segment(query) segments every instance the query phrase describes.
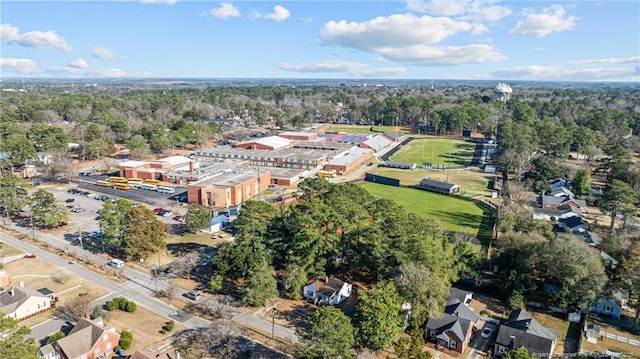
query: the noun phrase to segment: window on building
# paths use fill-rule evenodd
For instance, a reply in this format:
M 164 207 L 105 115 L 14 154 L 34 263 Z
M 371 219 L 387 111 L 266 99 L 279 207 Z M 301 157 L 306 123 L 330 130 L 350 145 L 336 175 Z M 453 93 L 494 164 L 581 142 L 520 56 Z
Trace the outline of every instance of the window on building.
M 613 311 L 613 307 L 610 305 L 604 305 L 604 311 L 607 312 L 611 312 Z
M 504 353 L 506 348 L 503 346 L 498 346 L 498 353 Z
M 450 348 L 456 349 L 457 347 L 457 342 L 452 340 L 450 343 Z

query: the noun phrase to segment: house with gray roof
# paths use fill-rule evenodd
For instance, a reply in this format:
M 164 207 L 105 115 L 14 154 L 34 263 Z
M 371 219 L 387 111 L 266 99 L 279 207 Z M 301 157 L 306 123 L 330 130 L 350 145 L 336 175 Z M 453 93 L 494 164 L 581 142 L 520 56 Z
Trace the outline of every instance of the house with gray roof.
M 540 207 L 544 209 L 558 209 L 564 206 L 569 206 L 579 208 L 583 212 L 587 212 L 587 206 L 586 201 L 582 200 L 576 199 L 568 195 L 559 196 L 555 196 L 543 194 L 544 195 L 539 196 L 537 201 Z
M 458 185 L 451 183 L 434 180 L 426 178 L 420 181 L 420 188 L 430 191 L 446 194 L 451 194 L 456 193 L 460 191 L 460 189 Z
M 452 288 L 446 307 L 442 316 L 438 318 L 430 318 L 425 327 L 425 339 L 437 345 L 463 354 L 477 330 L 477 324 L 480 318 L 467 305 L 471 300 L 471 293 Z
M 557 338 L 558 334 L 557 330 L 543 326 L 532 317 L 530 313 L 523 309 L 519 309 L 511 312 L 506 322 L 499 327 L 495 343 L 494 354 L 494 358 L 502 358 L 505 352 L 522 347 L 528 351 L 532 355 L 542 358 L 551 358 L 557 342 Z
M 105 328 L 101 324 L 88 319 L 82 318 L 73 328 L 68 335 L 53 343 L 45 345 L 39 348 L 37 353 L 38 358 L 51 359 L 74 359 L 101 358 L 105 359 L 111 357 L 113 349 L 119 344 L 120 336 L 113 327 L 109 328 Z
M 17 287 L 12 287 L 0 294 L 0 312 L 4 313 L 6 317 L 18 320 L 22 320 L 33 316 L 48 310 L 52 308 L 53 301 L 50 297 L 30 288 L 24 287 L 21 282 L 21 286 Z

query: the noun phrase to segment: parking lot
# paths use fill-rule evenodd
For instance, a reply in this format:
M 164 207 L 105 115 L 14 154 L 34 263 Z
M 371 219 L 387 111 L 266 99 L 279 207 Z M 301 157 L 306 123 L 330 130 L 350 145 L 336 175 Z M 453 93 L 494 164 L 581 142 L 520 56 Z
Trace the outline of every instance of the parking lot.
M 164 223 L 174 225 L 180 223 L 172 218 L 178 215 L 184 215 L 187 209 L 175 201 L 167 199 L 165 194 L 135 189 L 131 189 L 127 191 L 115 190 L 112 188 L 101 187 L 86 183 L 82 183 L 76 186 L 74 183 L 63 186 L 58 185 L 48 187 L 47 190 L 53 193 L 58 200 L 65 201 L 69 209 L 70 221 L 67 229 L 70 233 L 87 232 L 100 232 L 100 227 L 98 219 L 98 211 L 102 208 L 104 201 L 99 199 L 100 195 L 105 195 L 111 198 L 126 198 L 131 200 L 135 203 L 146 206 L 151 210 L 162 208 L 170 213 L 165 216 L 158 215 L 157 219 Z M 68 191 L 73 188 L 89 193 L 87 196 L 80 193 L 69 193 Z

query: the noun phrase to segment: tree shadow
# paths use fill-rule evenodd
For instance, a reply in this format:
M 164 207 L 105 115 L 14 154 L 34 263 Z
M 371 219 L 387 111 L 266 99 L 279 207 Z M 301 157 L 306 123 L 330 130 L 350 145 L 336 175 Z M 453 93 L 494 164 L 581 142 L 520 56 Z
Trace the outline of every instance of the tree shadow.
M 296 304 L 288 307 L 284 310 L 280 309 L 276 309 L 275 313 L 275 317 L 278 319 L 284 320 L 292 326 L 303 328 L 306 328 L 307 322 L 308 320 L 313 314 L 317 308 L 317 307 L 309 303 L 300 304 Z M 264 318 L 271 318 L 271 309 L 265 313 Z

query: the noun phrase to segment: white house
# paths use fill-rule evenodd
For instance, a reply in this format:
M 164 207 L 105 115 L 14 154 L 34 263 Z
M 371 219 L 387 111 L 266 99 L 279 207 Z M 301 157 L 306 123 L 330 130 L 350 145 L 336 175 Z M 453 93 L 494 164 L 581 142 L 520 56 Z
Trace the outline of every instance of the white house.
M 52 300 L 50 297 L 29 288 L 27 288 L 20 286 L 22 287 L 12 287 L 6 290 L 4 293 L 0 294 L 0 312 L 4 313 L 7 317 L 18 320 L 22 320 L 52 308 Z
M 322 304 L 327 305 L 337 305 L 341 303 L 351 295 L 352 291 L 352 285 L 334 278 L 324 277 L 316 277 L 303 287 L 303 296 L 318 305 Z

